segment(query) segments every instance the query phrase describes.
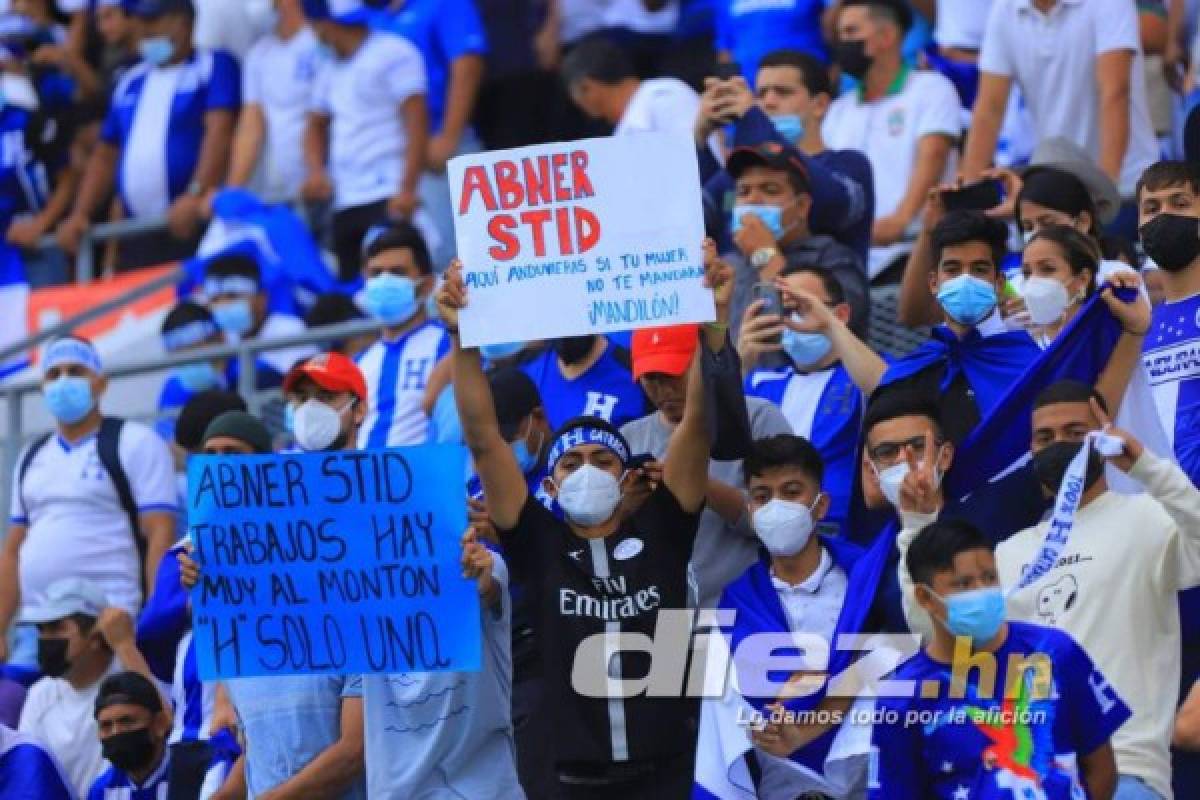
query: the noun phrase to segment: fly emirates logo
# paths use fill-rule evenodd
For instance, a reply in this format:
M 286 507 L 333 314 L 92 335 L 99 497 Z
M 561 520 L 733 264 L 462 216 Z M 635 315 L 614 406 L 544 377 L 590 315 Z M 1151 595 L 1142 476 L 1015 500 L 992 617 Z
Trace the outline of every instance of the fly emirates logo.
M 559 615 L 566 617 L 586 617 L 610 621 L 616 621 L 634 618 L 658 608 L 662 602 L 659 588 L 655 585 L 640 589 L 630 595 L 626 576 L 602 577 L 597 576 L 590 579 L 597 594 L 585 594 L 564 586 L 559 589 Z

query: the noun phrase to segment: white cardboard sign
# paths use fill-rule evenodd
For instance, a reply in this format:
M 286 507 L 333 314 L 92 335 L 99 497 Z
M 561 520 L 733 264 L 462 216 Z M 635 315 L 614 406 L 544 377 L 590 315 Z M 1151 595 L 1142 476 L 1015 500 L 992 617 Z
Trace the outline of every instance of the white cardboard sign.
M 647 133 L 518 148 L 456 157 L 448 165 L 458 251 L 469 301 L 459 318 L 463 346 L 537 340 L 676 324 L 712 321 L 716 316 L 711 292 L 703 287 L 703 216 L 698 166 L 694 143 L 685 134 Z

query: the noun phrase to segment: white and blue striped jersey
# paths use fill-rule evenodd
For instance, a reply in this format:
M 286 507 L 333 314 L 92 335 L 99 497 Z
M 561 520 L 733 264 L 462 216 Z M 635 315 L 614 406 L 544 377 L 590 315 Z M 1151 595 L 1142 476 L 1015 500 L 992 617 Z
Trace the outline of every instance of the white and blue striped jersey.
M 156 769 L 140 784 L 135 783 L 125 772 L 112 765 L 93 783 L 86 800 L 166 800 L 169 791 L 168 778 L 171 757 L 167 751 Z
M 368 390 L 368 413 L 360 430 L 358 446 L 363 449 L 418 445 L 426 442 L 429 432 L 429 419 L 422 406 L 428 380 L 435 364 L 450 351 L 450 341 L 447 332 L 439 323 L 426 322 L 392 341 L 378 341 L 359 356 L 357 362 L 364 375 Z
M 174 721 L 168 744 L 191 741 L 206 740 L 211 736 L 211 726 L 217 682 L 202 682 L 199 676 L 192 630 L 188 630 L 179 642 L 171 691 L 171 698 L 174 708 Z
M 114 89 L 109 113 L 101 130 L 102 140 L 120 151 L 117 179 L 121 201 L 131 217 L 153 217 L 165 214 L 172 201 L 187 189 L 197 165 L 205 131 L 205 116 L 210 110 L 236 113 L 240 105 L 241 86 L 237 61 L 226 52 L 199 50 L 182 64 L 158 67 L 142 62 L 127 71 Z

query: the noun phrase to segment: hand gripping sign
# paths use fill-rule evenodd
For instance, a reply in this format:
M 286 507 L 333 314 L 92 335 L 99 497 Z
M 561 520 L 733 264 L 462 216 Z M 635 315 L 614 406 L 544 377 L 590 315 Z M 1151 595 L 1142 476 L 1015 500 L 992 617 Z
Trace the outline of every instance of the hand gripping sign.
M 464 346 L 535 340 L 692 322 L 709 322 L 716 318 L 711 293 L 703 287 L 703 217 L 698 166 L 693 142 L 684 134 L 649 133 L 536 146 L 462 156 L 449 161 L 448 171 L 454 211 L 457 248 L 470 301 L 459 317 Z

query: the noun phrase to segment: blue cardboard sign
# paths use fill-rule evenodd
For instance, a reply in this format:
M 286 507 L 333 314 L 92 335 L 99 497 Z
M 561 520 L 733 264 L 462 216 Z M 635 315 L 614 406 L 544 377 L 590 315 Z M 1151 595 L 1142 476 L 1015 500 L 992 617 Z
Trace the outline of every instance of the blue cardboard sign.
M 200 677 L 206 680 L 289 674 L 338 674 L 477 671 L 480 667 L 479 599 L 475 582 L 462 577 L 460 540 L 466 525 L 463 447 L 427 446 L 387 450 L 240 456 L 196 456 L 188 462 L 188 509 L 194 558 L 201 564 L 201 579 L 191 592 L 194 634 Z

